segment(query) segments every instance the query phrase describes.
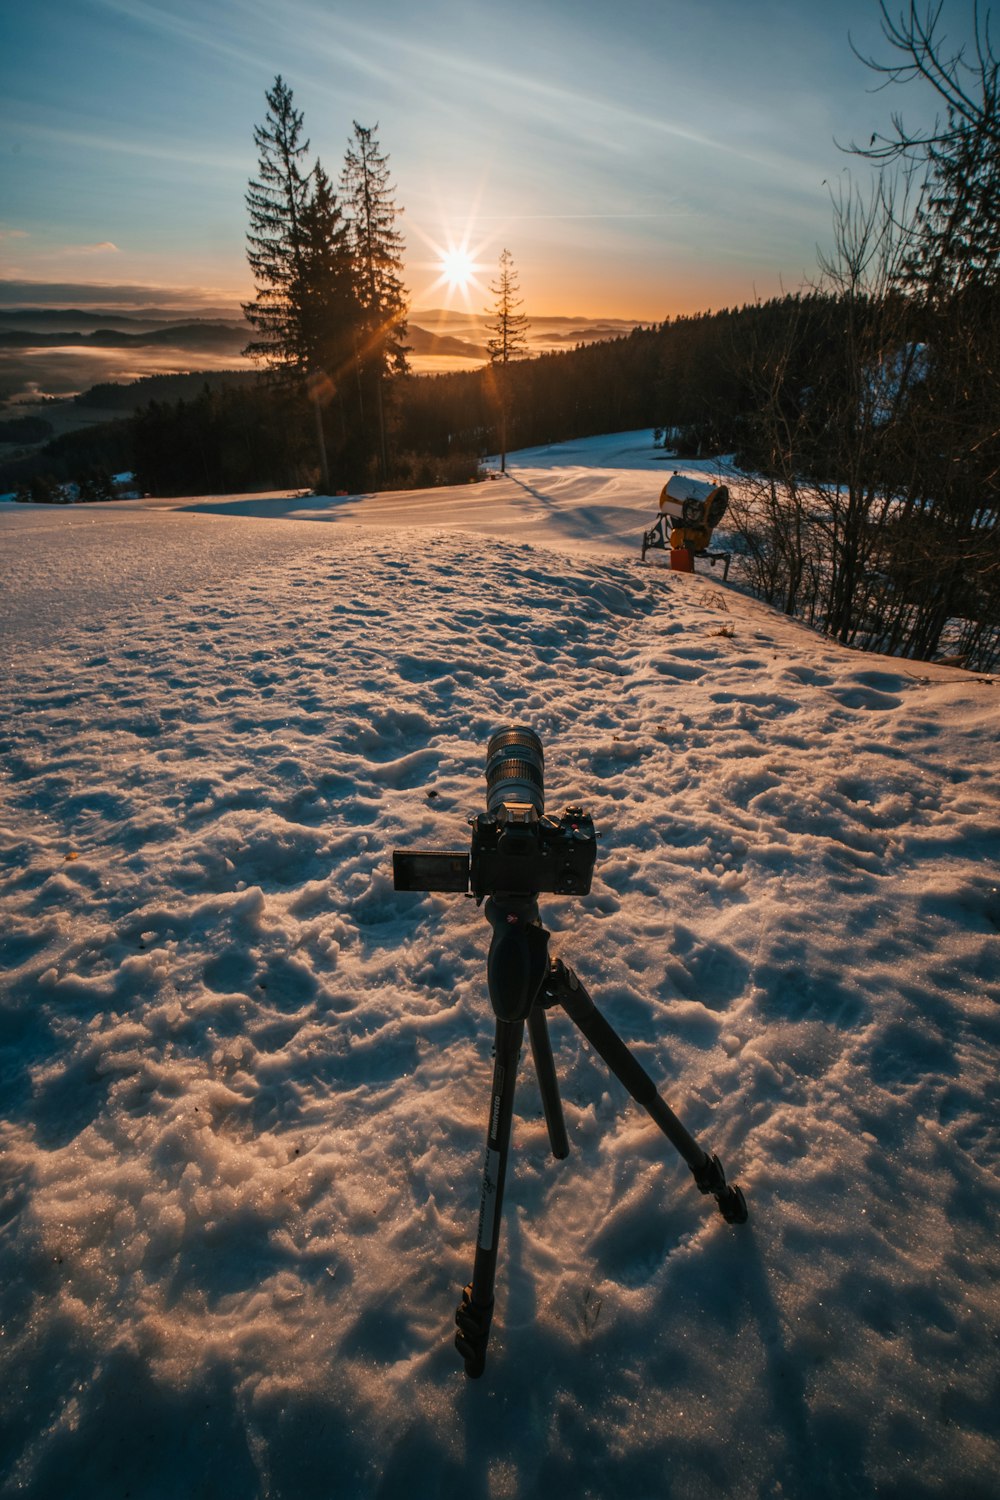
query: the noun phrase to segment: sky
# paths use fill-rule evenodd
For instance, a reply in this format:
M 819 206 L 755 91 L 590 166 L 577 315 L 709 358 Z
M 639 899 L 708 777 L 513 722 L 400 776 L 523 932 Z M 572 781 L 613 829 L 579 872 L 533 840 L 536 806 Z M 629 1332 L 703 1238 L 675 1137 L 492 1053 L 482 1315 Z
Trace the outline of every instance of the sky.
M 337 178 L 353 121 L 377 126 L 404 212 L 407 284 L 415 307 L 457 302 L 482 312 L 501 249 L 511 249 L 528 313 L 654 319 L 781 294 L 816 274 L 817 248 L 830 243 L 830 189 L 847 170 L 865 182 L 870 170 L 838 148 L 887 128 L 894 107 L 916 119 L 927 106 L 914 89 L 882 91 L 850 46 L 885 57 L 877 0 L 812 7 L 785 1 L 624 0 L 591 9 L 569 0 L 424 0 L 214 0 L 0 0 L 0 282 L 50 282 L 52 301 L 220 303 L 252 295 L 245 255 L 247 181 L 257 168 L 252 129 L 266 114 L 265 93 L 279 72 L 292 89 L 314 153 Z M 441 252 L 462 244 L 480 267 L 479 285 L 464 294 L 439 284 Z M 3 303 L 43 301 L 40 289 L 0 285 Z

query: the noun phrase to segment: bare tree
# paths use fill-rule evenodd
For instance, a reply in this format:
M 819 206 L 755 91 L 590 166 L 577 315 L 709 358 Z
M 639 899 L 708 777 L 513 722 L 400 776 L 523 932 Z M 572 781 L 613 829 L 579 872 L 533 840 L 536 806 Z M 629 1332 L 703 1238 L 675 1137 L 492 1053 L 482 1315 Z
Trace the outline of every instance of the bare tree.
M 881 163 L 900 162 L 913 174 L 923 173 L 922 200 L 912 222 L 905 283 L 922 304 L 926 331 L 920 453 L 926 497 L 924 511 L 932 523 L 934 579 L 927 578 L 921 628 L 911 644 L 915 654 L 929 654 L 956 623 L 976 662 L 985 668 L 996 656 L 1000 631 L 1000 183 L 1000 62 L 990 33 L 990 12 L 972 0 L 965 44 L 954 46 L 944 31 L 942 3 L 920 10 L 914 0 L 895 20 L 882 2 L 883 31 L 892 56 L 886 61 L 864 59 L 876 74 L 890 84 L 922 80 L 935 92 L 943 110 L 930 130 L 913 131 L 897 111 L 885 136 L 876 135 L 860 154 Z M 910 548 L 920 551 L 915 533 L 910 535 Z
M 782 320 L 750 348 L 744 379 L 755 397 L 750 446 L 759 474 L 734 487 L 733 514 L 743 536 L 746 570 L 756 591 L 790 614 L 800 615 L 845 643 L 855 643 L 866 611 L 862 601 L 877 562 L 880 531 L 896 502 L 892 486 L 886 483 L 887 455 L 909 413 L 908 401 L 920 367 L 908 326 L 909 306 L 897 289 L 908 240 L 896 227 L 905 211 L 885 180 L 865 196 L 849 183 L 834 199 L 834 248 L 821 261 L 821 280 L 806 295 L 791 301 Z
M 734 493 L 734 513 L 742 528 L 747 577 L 764 597 L 818 625 L 846 644 L 925 658 L 959 645 L 972 665 L 988 670 L 1000 650 L 1000 73 L 986 19 L 973 4 L 971 43 L 948 50 L 939 5 L 922 14 L 913 2 L 895 21 L 882 3 L 883 28 L 893 59 L 869 64 L 889 84 L 925 79 L 942 99 L 944 115 L 931 130 L 913 133 L 896 113 L 890 131 L 857 152 L 878 165 L 878 177 L 868 194 L 849 183 L 834 199 L 834 247 L 821 260 L 821 282 L 771 342 L 752 351 L 751 385 L 758 395 L 750 445 L 763 476 Z
M 508 424 L 510 403 L 509 364 L 527 352 L 526 332 L 528 325 L 527 317 L 519 311 L 523 301 L 518 294 L 520 290 L 511 252 L 505 248 L 500 255 L 497 280 L 489 285 L 493 296 L 492 319 L 487 325 L 488 334 L 487 347 L 490 355 L 491 369 L 499 411 L 501 473 L 505 472 Z
M 921 80 L 932 88 L 944 110 L 928 130 L 912 130 L 898 111 L 892 114 L 889 133 L 875 133 L 867 146 L 852 145 L 853 152 L 881 164 L 899 162 L 923 177 L 924 200 L 913 221 L 914 242 L 910 268 L 911 279 L 932 295 L 941 296 L 972 281 L 996 280 L 1000 267 L 1000 63 L 990 34 L 990 13 L 972 0 L 968 41 L 956 47 L 950 43 L 943 24 L 943 0 L 920 9 L 914 0 L 895 18 L 880 0 L 883 32 L 891 55 L 886 61 L 856 54 L 887 86 Z

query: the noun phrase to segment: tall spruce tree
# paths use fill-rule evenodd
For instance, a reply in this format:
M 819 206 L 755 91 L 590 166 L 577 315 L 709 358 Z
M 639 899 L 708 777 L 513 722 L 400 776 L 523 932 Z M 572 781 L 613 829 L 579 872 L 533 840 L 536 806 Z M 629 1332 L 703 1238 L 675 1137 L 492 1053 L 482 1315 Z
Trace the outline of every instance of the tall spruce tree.
M 328 453 L 332 441 L 341 482 L 352 485 L 363 482 L 356 441 L 352 441 L 353 415 L 349 410 L 349 398 L 352 387 L 352 355 L 360 311 L 349 227 L 327 173 L 317 159 L 312 174 L 312 192 L 302 212 L 301 275 L 292 294 L 301 338 L 306 389 L 313 403 L 324 489 L 330 486 Z
M 350 209 L 351 240 L 360 310 L 359 327 L 354 353 L 358 391 L 367 425 L 373 424 L 381 476 L 384 482 L 389 474 L 385 386 L 388 376 L 407 372 L 405 339 L 407 296 L 401 277 L 403 240 L 394 223 L 402 210 L 396 206 L 386 155 L 381 151 L 375 127 L 363 127 L 355 121 L 353 137 L 349 141 L 341 180 L 343 195 Z
M 946 143 L 928 146 L 929 173 L 917 226 L 916 244 L 910 262 L 911 280 L 937 300 L 970 287 L 1000 285 L 1000 139 L 982 119 L 967 122 L 951 123 Z M 1000 114 L 1000 92 L 991 109 Z
M 259 153 L 258 176 L 250 182 L 246 198 L 251 217 L 247 240 L 247 255 L 256 285 L 255 301 L 244 305 L 244 313 L 259 335 L 249 343 L 245 352 L 252 358 L 263 361 L 277 376 L 301 375 L 307 364 L 306 340 L 302 322 L 302 294 L 305 217 L 310 196 L 310 172 L 303 169 L 310 142 L 302 138 L 303 114 L 294 108 L 292 91 L 278 75 L 266 96 L 268 112 L 264 126 L 254 127 L 254 139 Z
M 317 158 L 312 174 L 312 191 L 302 209 L 300 222 L 301 234 L 300 274 L 292 290 L 295 319 L 301 331 L 303 361 L 309 373 L 320 372 L 336 384 L 349 368 L 353 331 L 360 313 L 349 225 L 325 169 Z
M 528 326 L 527 317 L 519 311 L 523 301 L 518 294 L 520 290 L 511 252 L 505 248 L 500 256 L 497 280 L 489 286 L 494 298 L 491 321 L 487 325 L 491 372 L 499 414 L 501 473 L 505 472 L 508 422 L 510 408 L 509 363 L 527 352 L 526 330 Z
M 257 299 L 243 309 L 258 333 L 245 352 L 264 363 L 274 378 L 307 394 L 313 404 L 322 486 L 330 488 L 329 450 L 332 443 L 341 483 L 362 483 L 365 470 L 363 424 L 349 411 L 348 394 L 353 388 L 353 351 L 362 335 L 359 287 L 351 225 L 319 159 L 309 171 L 304 164 L 309 143 L 303 137 L 303 114 L 294 108 L 292 92 L 279 76 L 267 96 L 269 111 L 265 125 L 254 129 L 260 168 L 246 195 L 251 217 L 247 255 L 257 283 Z

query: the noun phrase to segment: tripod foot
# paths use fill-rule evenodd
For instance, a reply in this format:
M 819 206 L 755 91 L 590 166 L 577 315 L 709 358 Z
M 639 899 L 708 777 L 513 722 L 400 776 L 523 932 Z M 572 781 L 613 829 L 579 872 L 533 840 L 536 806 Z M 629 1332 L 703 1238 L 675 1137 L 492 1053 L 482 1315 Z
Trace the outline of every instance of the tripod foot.
M 748 1210 L 744 1194 L 737 1185 L 727 1186 L 724 1193 L 717 1197 L 718 1207 L 727 1223 L 740 1224 L 746 1222 L 748 1218 Z
M 459 1331 L 455 1337 L 455 1346 L 465 1363 L 465 1372 L 468 1378 L 477 1379 L 484 1373 L 486 1353 L 494 1305 L 493 1298 L 485 1308 L 472 1301 L 472 1285 L 468 1284 L 463 1291 L 462 1302 L 456 1312 L 455 1319 Z
M 748 1211 L 744 1194 L 738 1186 L 727 1184 L 723 1167 L 718 1156 L 714 1155 L 710 1157 L 706 1156 L 701 1168 L 694 1170 L 695 1181 L 700 1191 L 705 1194 L 711 1193 L 715 1196 L 719 1210 L 727 1223 L 738 1224 L 746 1222 L 748 1218 Z

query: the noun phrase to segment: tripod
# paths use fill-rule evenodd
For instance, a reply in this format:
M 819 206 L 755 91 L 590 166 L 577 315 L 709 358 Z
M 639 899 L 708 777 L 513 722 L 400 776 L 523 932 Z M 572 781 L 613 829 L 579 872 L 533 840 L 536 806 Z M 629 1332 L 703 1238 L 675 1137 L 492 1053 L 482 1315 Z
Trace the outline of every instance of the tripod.
M 475 1379 L 483 1374 L 493 1312 L 502 1202 L 509 1153 L 517 1069 L 526 1023 L 552 1152 L 558 1160 L 567 1157 L 569 1149 L 545 1011 L 556 1003 L 564 1009 L 635 1100 L 647 1111 L 692 1171 L 700 1192 L 713 1195 L 725 1220 L 735 1225 L 748 1219 L 745 1198 L 739 1186 L 727 1184 L 720 1158 L 704 1152 L 659 1094 L 649 1076 L 598 1009 L 573 970 L 548 954 L 550 934 L 541 926 L 536 895 L 491 895 L 484 911 L 493 929 L 487 965 L 489 995 L 496 1017 L 495 1054 L 482 1191 L 473 1273 L 456 1314 L 456 1347 L 465 1362 L 466 1376 Z

